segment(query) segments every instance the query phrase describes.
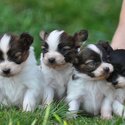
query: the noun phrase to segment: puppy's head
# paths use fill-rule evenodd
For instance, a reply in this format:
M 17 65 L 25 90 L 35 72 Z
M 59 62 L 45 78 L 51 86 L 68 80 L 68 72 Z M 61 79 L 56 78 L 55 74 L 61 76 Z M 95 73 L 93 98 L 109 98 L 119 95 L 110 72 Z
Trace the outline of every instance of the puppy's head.
M 53 30 L 55 31 L 49 32 L 51 33 L 43 32 L 45 31 L 40 32 L 40 36 L 44 43 L 43 44 L 43 62 L 47 65 L 54 68 L 56 67 L 60 67 L 66 64 L 67 63 L 69 63 L 73 61 L 74 57 L 77 52 L 77 50 L 80 46 L 81 43 L 86 40 L 88 36 L 88 32 L 85 30 L 81 30 L 81 31 L 76 33 L 72 36 L 63 31 Z
M 118 49 L 120 50 L 115 50 L 110 53 L 110 61 L 114 67 L 114 71 L 113 72 L 107 80 L 113 84 L 116 88 L 120 88 L 125 87 L 125 50 L 122 50 Z
M 23 64 L 26 60 L 28 58 L 30 45 L 31 45 L 33 41 L 33 37 L 31 36 L 27 33 L 23 33 L 19 36 L 9 34 L 5 34 L 0 37 L 0 75 L 7 77 L 12 76 L 20 72 L 23 67 L 22 64 L 23 66 Z
M 91 44 L 89 45 L 81 51 L 80 52 L 76 58 L 76 61 L 74 62 L 74 66 L 78 72 L 79 72 L 83 73 L 87 75 L 93 79 L 104 79 L 108 77 L 109 75 L 113 70 L 113 66 L 110 64 L 106 62 L 108 61 L 104 60 L 103 61 L 105 54 L 104 50 L 102 51 L 101 47 L 97 47 L 101 45 L 98 44 L 94 45 L 95 44 Z

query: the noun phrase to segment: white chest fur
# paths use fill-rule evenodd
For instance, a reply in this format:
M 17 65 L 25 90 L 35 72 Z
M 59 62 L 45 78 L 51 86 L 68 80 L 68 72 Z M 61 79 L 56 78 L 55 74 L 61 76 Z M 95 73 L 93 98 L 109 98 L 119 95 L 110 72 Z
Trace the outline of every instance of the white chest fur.
M 107 85 L 105 79 L 104 81 L 98 80 L 93 80 L 86 78 L 87 77 L 83 75 L 83 74 L 79 76 L 79 74 L 77 74 L 77 77 L 79 77 L 75 80 L 70 80 L 69 85 L 68 83 L 68 87 L 67 98 L 68 102 L 72 102 L 70 101 L 74 100 L 78 101 L 81 105 L 82 104 L 83 109 L 87 112 L 95 115 L 99 114 L 101 108 L 102 102 L 105 96 L 109 96 L 109 98 L 114 98 L 112 97 L 113 95 L 113 91 L 111 86 Z
M 42 66 L 42 71 L 44 75 L 46 83 L 46 88 L 44 94 L 45 92 L 45 96 L 46 100 L 45 103 L 47 103 L 47 104 L 52 102 L 54 97 L 55 96 L 59 98 L 62 98 L 64 94 L 67 87 L 67 85 L 71 76 L 72 76 L 73 68 L 71 64 L 67 64 L 66 66 L 61 69 L 57 70 L 52 68 L 50 68 L 43 63 Z
M 23 110 L 28 111 L 34 110 L 34 109 L 39 102 L 41 101 L 42 97 L 43 86 L 44 80 L 42 75 L 41 72 L 36 64 L 36 62 L 34 54 L 32 47 L 30 50 L 30 54 L 28 58 L 24 64 L 22 68 L 21 72 L 15 75 L 10 77 L 6 77 L 0 76 L 0 103 L 2 103 L 10 106 L 11 105 L 22 106 L 23 108 Z

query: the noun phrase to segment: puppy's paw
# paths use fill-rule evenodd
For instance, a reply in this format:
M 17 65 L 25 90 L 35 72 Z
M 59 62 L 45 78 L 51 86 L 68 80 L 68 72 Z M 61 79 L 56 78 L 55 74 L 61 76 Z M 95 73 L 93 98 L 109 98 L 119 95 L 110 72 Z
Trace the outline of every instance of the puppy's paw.
M 44 105 L 40 105 L 39 104 L 38 109 L 45 109 L 49 106 L 51 106 L 51 104 L 46 105 L 48 104 L 42 104 Z
M 121 116 L 125 117 L 125 108 L 123 104 L 118 101 L 114 101 L 112 108 L 113 106 L 113 113 L 121 117 L 123 117 Z
M 112 119 L 112 115 L 110 114 L 102 114 L 101 117 L 102 119 L 106 119 L 107 120 Z
M 23 111 L 26 112 L 34 111 L 36 107 L 35 105 L 31 105 L 31 103 L 24 103 L 23 107 Z
M 30 112 L 34 110 L 29 106 L 26 106 L 28 107 L 23 108 L 23 112 Z
M 44 109 L 45 109 L 45 106 L 43 105 L 38 105 L 38 109 L 41 109 L 39 110 Z
M 77 113 L 73 112 L 67 112 L 66 114 L 66 118 L 69 119 L 76 119 L 78 117 Z

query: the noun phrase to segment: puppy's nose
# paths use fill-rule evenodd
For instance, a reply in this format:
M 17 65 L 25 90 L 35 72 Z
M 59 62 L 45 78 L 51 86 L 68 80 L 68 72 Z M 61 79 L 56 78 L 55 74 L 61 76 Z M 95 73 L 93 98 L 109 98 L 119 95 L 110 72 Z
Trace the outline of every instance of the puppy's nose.
M 107 67 L 105 67 L 104 70 L 106 73 L 109 73 L 110 69 Z
M 10 73 L 10 69 L 3 69 L 3 73 L 7 75 L 8 74 Z
M 53 64 L 55 62 L 55 58 L 50 58 L 48 59 L 49 63 Z

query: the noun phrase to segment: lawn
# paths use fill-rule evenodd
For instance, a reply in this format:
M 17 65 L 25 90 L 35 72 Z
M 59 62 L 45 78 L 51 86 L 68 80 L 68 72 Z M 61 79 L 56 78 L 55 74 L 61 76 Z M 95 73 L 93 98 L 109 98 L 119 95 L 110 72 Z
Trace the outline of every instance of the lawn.
M 71 34 L 82 29 L 88 29 L 89 33 L 88 43 L 94 43 L 100 40 L 107 40 L 111 41 L 112 38 L 118 23 L 118 21 L 121 5 L 122 0 L 3 0 L 5 1 L 0 0 L 0 22 L 1 26 L 0 29 L 0 33 L 11 32 L 16 33 L 27 32 L 31 33 L 34 37 L 34 44 L 36 56 L 39 63 L 39 58 L 41 50 L 41 42 L 39 36 L 40 30 L 50 31 L 54 29 L 62 29 Z M 110 125 L 108 124 L 115 125 L 124 125 L 125 123 L 124 119 L 118 118 L 114 116 L 112 120 L 103 120 L 98 117 L 92 117 L 84 115 L 80 115 L 77 119 L 73 120 L 66 120 L 66 115 L 67 107 L 64 103 L 60 102 L 52 105 L 46 109 L 41 109 L 43 110 L 38 109 L 34 112 L 30 112 L 26 113 L 16 108 L 8 108 L 0 107 L 0 125 L 56 125 L 56 123 L 61 125 Z

